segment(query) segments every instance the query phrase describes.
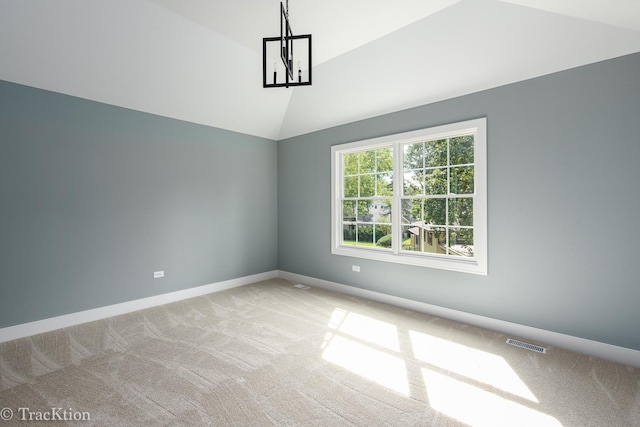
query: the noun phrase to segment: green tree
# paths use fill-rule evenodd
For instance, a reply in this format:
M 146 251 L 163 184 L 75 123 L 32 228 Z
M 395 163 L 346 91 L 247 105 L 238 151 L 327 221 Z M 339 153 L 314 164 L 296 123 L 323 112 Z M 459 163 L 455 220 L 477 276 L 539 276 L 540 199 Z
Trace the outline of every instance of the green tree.
M 392 195 L 393 189 L 393 160 L 391 147 L 382 149 L 365 151 L 347 154 L 343 156 L 344 168 L 344 197 L 371 197 L 388 196 Z
M 474 135 L 464 135 L 464 136 L 421 142 L 405 145 L 403 163 L 404 168 L 403 185 L 403 195 L 408 197 L 402 200 L 402 218 L 404 224 L 417 223 L 447 226 L 473 226 L 473 198 L 463 196 L 474 194 Z M 473 229 L 458 229 L 449 233 L 450 241 L 473 241 Z M 428 197 L 455 195 L 457 197 Z
M 382 237 L 391 232 L 390 226 L 384 224 L 390 222 L 391 204 L 389 200 L 381 198 L 393 195 L 393 157 L 391 148 L 377 149 L 351 153 L 343 156 L 344 179 L 343 190 L 344 197 L 352 200 L 343 200 L 343 221 L 356 222 L 356 226 L 345 228 L 344 238 L 351 240 L 357 235 L 357 241 L 373 244 Z

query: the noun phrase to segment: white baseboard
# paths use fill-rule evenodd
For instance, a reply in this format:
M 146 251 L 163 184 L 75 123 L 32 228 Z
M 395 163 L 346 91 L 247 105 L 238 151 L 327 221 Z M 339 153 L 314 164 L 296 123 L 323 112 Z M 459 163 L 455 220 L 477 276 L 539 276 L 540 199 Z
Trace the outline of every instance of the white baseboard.
M 355 287 L 284 271 L 278 271 L 278 277 L 287 280 L 380 302 L 476 326 L 514 336 L 531 340 L 540 344 L 545 344 L 633 366 L 640 367 L 640 351 L 617 346 L 527 326 L 451 309 Z
M 540 344 L 546 344 L 640 368 L 640 351 L 513 323 L 451 309 L 333 282 L 293 273 L 275 270 L 272 271 L 210 284 L 122 303 L 3 328 L 0 329 L 0 343 L 123 314 L 225 290 L 279 277 L 293 282 L 297 282 L 341 293 L 360 297 L 480 327 L 531 340 Z
M 76 325 L 136 311 L 200 296 L 250 284 L 265 280 L 277 278 L 277 270 L 262 273 L 229 280 L 154 296 L 126 302 L 50 318 L 0 329 L 0 343 Z

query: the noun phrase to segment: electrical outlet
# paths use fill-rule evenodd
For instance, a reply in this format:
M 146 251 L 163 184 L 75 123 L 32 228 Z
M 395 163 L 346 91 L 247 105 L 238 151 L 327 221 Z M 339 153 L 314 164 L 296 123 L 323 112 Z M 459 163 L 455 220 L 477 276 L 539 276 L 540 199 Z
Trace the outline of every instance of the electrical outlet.
M 163 271 L 155 271 L 153 274 L 153 278 L 155 279 L 159 278 L 163 278 L 165 274 L 165 272 Z
M 354 265 L 352 265 L 352 271 L 355 272 L 360 272 L 360 266 Z

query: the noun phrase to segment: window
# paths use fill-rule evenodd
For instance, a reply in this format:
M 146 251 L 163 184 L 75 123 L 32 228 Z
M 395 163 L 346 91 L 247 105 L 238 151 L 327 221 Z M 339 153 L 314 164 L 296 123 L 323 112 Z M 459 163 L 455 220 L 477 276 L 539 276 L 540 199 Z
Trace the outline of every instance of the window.
M 332 146 L 332 254 L 342 255 L 481 274 L 487 274 L 486 131 L 486 118 L 469 121 L 340 145 Z

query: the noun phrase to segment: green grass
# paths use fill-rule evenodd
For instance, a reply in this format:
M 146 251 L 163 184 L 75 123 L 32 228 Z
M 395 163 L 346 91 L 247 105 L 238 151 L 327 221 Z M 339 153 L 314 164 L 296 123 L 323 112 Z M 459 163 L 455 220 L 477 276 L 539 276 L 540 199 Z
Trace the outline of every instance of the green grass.
M 370 242 L 358 242 L 345 240 L 344 239 L 343 244 L 347 245 L 360 246 L 377 247 L 379 246 L 374 243 Z
M 343 243 L 345 245 L 361 246 L 372 247 L 383 247 L 381 246 L 371 242 L 357 242 L 348 240 L 344 240 Z M 402 242 L 403 248 L 404 249 L 410 249 L 411 243 L 411 238 L 407 239 Z

